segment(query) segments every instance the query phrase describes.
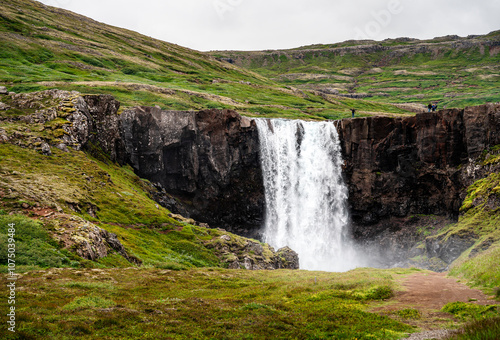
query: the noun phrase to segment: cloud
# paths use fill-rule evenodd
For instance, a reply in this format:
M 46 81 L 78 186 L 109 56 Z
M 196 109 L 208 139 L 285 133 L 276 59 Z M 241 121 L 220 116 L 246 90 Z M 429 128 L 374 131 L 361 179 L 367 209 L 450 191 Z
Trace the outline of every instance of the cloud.
M 62 7 L 112 25 L 128 28 L 159 39 L 200 50 L 230 49 L 251 50 L 289 48 L 318 43 L 332 43 L 362 37 L 378 40 L 403 36 L 418 38 L 429 38 L 451 34 L 463 35 L 482 34 L 498 29 L 499 0 L 422 0 L 418 1 L 402 0 L 222 0 L 144 0 L 140 2 L 128 0 L 41 0 L 45 4 Z M 400 11 L 390 11 L 399 5 Z

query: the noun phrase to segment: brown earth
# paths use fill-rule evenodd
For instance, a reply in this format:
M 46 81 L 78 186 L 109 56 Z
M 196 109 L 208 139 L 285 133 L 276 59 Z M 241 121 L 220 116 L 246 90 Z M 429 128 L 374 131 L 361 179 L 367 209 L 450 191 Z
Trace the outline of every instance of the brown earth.
M 425 310 L 440 310 L 446 303 L 459 301 L 464 302 L 474 301 L 475 303 L 485 305 L 494 303 L 490 298 L 478 290 L 470 288 L 464 284 L 457 281 L 457 279 L 446 277 L 446 273 L 441 273 L 427 272 L 425 273 L 417 273 L 410 276 L 406 277 L 402 283 L 403 291 L 396 293 L 397 306 L 406 306 L 406 308 L 413 308 Z
M 414 325 L 424 330 L 441 330 L 444 328 L 452 328 L 460 323 L 447 313 L 441 312 L 441 308 L 448 303 L 457 301 L 466 302 L 471 302 L 483 305 L 490 305 L 498 303 L 478 290 L 470 288 L 456 279 L 452 278 L 446 277 L 446 273 L 422 272 L 403 277 L 398 280 L 402 288 L 395 293 L 395 297 L 385 302 L 384 305 L 375 307 L 370 311 L 386 315 L 393 316 L 393 312 L 402 310 L 408 308 L 412 308 L 418 310 L 422 317 L 416 320 L 402 320 L 406 323 Z

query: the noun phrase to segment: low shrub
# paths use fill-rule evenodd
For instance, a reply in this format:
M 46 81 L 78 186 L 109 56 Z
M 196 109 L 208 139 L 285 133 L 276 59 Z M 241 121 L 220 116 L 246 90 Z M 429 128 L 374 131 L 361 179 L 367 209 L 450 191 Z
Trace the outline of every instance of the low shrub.
M 482 319 L 490 317 L 496 317 L 500 315 L 500 307 L 496 305 L 487 305 L 485 306 L 472 303 L 458 302 L 453 302 L 445 305 L 442 309 L 443 312 L 447 312 L 454 315 L 456 317 L 465 320 L 471 319 L 476 320 Z

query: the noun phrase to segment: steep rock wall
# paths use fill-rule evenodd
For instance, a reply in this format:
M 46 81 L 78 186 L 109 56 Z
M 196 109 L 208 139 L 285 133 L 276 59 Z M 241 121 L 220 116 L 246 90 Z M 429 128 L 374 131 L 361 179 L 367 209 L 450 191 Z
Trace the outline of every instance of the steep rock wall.
M 390 228 L 399 229 L 402 225 L 394 222 L 394 217 L 399 218 L 407 217 L 413 214 L 432 214 L 446 216 L 451 220 L 456 220 L 465 194 L 465 188 L 474 181 L 487 174 L 471 171 L 467 165 L 489 147 L 500 144 L 500 105 L 489 104 L 481 106 L 419 114 L 414 117 L 393 119 L 382 117 L 347 119 L 337 122 L 345 163 L 345 176 L 349 189 L 349 201 L 353 222 L 353 232 L 356 239 L 370 239 Z
M 255 236 L 262 222 L 264 205 L 263 186 L 259 157 L 259 146 L 257 130 L 254 122 L 232 111 L 226 110 L 184 111 L 164 111 L 154 107 L 140 107 L 123 112 L 120 117 L 123 141 L 125 146 L 126 159 L 140 176 L 148 179 L 176 197 L 181 204 L 169 206 L 171 210 L 178 210 L 199 221 L 211 224 L 245 236 Z

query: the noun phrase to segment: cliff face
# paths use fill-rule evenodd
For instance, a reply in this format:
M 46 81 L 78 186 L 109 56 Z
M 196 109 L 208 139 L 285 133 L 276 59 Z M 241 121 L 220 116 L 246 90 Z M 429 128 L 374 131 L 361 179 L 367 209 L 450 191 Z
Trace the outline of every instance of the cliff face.
M 67 152 L 69 148 L 84 149 L 103 159 L 131 165 L 137 174 L 155 184 L 158 190 L 150 192 L 158 202 L 173 211 L 217 227 L 223 227 L 238 234 L 258 238 L 264 215 L 264 190 L 259 156 L 260 150 L 256 123 L 229 110 L 185 111 L 165 111 L 152 107 L 138 107 L 118 114 L 120 103 L 109 95 L 83 96 L 75 92 L 50 90 L 36 93 L 14 95 L 5 105 L 23 111 L 23 116 L 13 112 L 3 117 L 2 122 L 36 124 L 38 129 L 13 129 L 8 126 L 0 129 L 0 141 L 35 149 L 48 156 L 55 147 Z M 353 236 L 363 247 L 384 260 L 382 265 L 393 264 L 424 255 L 438 259 L 433 268 L 442 270 L 476 240 L 469 234 L 461 234 L 424 240 L 418 230 L 425 226 L 438 229 L 457 219 L 466 194 L 466 188 L 478 180 L 500 172 L 500 163 L 484 162 L 485 150 L 500 144 L 500 106 L 491 104 L 459 110 L 446 110 L 397 119 L 382 117 L 347 119 L 335 122 L 340 137 L 344 160 L 344 175 L 348 187 Z M 470 207 L 481 205 L 485 199 L 492 210 L 499 207 L 497 194 L 470 200 Z M 88 213 L 92 216 L 95 207 L 90 206 Z M 425 240 L 425 247 L 416 246 Z M 50 103 L 45 109 L 41 103 Z M 498 147 L 490 151 L 497 153 Z
M 430 264 L 435 269 L 443 269 L 472 243 L 470 236 L 431 239 L 424 248 L 415 245 L 423 239 L 418 231 L 423 225 L 438 229 L 456 220 L 465 197 L 467 187 L 477 180 L 499 171 L 498 166 L 477 166 L 483 151 L 500 143 L 500 105 L 484 105 L 460 110 L 446 110 L 397 119 L 382 117 L 347 119 L 335 122 L 340 137 L 344 160 L 344 175 L 348 187 L 353 237 L 373 255 L 383 259 L 381 265 L 400 263 L 420 255 L 432 256 L 440 261 Z M 110 96 L 81 96 L 77 93 L 51 91 L 32 95 L 17 95 L 16 101 L 20 107 L 33 110 L 45 94 L 60 102 L 58 115 L 62 115 L 69 122 L 53 128 L 51 133 L 61 137 L 56 144 L 40 138 L 34 140 L 44 154 L 50 154 L 50 147 L 84 149 L 99 157 L 104 155 L 122 164 L 130 164 L 138 175 L 151 181 L 160 190 L 151 193 L 158 202 L 172 211 L 216 227 L 222 227 L 241 235 L 258 238 L 264 215 L 264 192 L 259 155 L 260 151 L 257 127 L 253 121 L 228 110 L 186 111 L 165 111 L 152 107 L 139 107 L 117 114 L 120 103 Z M 58 116 L 50 110 L 40 110 L 21 118 L 28 122 L 44 124 Z M 0 138 L 14 143 L 25 143 L 24 139 L 0 130 Z
M 444 220 L 431 222 L 437 225 L 442 225 L 457 220 L 462 203 L 466 193 L 465 189 L 475 181 L 488 175 L 485 170 L 469 166 L 485 149 L 500 144 L 500 106 L 491 104 L 458 110 L 444 110 L 433 113 L 423 113 L 410 118 L 394 119 L 379 117 L 341 120 L 337 125 L 341 141 L 345 164 L 345 176 L 349 191 L 349 202 L 352 215 L 352 230 L 355 238 L 362 241 L 375 239 L 386 251 L 385 256 L 392 256 L 396 261 L 407 255 L 416 236 L 416 228 L 423 218 L 412 215 L 442 215 Z
M 170 203 L 168 208 L 187 214 L 199 221 L 208 223 L 247 236 L 255 236 L 262 222 L 264 205 L 263 186 L 259 157 L 259 146 L 257 130 L 255 123 L 233 111 L 223 110 L 209 110 L 197 112 L 163 111 L 158 108 L 140 107 L 122 113 L 121 118 L 122 136 L 125 148 L 126 159 L 133 167 L 139 175 L 160 186 L 175 197 L 181 204 Z
M 382 117 L 347 119 L 336 122 L 345 163 L 344 172 L 349 191 L 349 204 L 353 222 L 352 229 L 354 237 L 359 240 L 367 240 L 404 229 L 413 230 L 418 223 L 414 217 L 410 223 L 400 222 L 414 215 L 437 215 L 452 221 L 457 220 L 467 186 L 486 175 L 468 167 L 469 160 L 477 158 L 488 147 L 500 144 L 500 107 L 496 105 L 485 105 L 461 110 L 446 110 L 397 119 Z M 142 107 L 123 112 L 119 120 L 121 140 L 112 147 L 123 145 L 124 151 L 117 150 L 115 154 L 124 157 L 121 161 L 130 163 L 140 176 L 149 179 L 177 199 L 158 200 L 169 209 L 246 236 L 257 237 L 264 215 L 264 191 L 259 156 L 259 141 L 255 122 L 232 111 L 209 110 L 197 112 L 163 111 L 158 108 Z M 387 237 L 388 242 L 394 242 L 395 238 Z M 409 234 L 403 230 L 401 238 Z M 113 145 L 104 141 L 99 144 Z

